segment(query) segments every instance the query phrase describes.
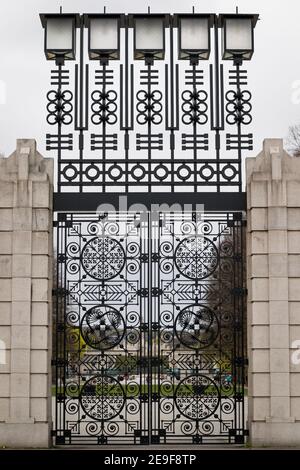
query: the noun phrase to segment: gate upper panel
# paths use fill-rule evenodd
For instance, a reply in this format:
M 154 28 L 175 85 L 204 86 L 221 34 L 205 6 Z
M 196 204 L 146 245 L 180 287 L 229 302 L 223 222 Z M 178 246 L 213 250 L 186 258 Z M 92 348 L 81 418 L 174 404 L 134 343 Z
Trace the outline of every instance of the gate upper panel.
M 252 118 L 251 94 L 247 88 L 247 70 L 239 63 L 228 67 L 219 63 L 218 37 L 213 47 L 210 59 L 193 63 L 177 59 L 177 29 L 170 24 L 164 31 L 166 54 L 165 62 L 160 59 L 148 64 L 133 59 L 133 29 L 127 26 L 121 28 L 121 42 L 120 61 L 97 62 L 88 60 L 85 51 L 85 28 L 81 30 L 80 43 L 81 53 L 74 67 L 59 66 L 51 72 L 51 89 L 47 95 L 47 119 L 49 126 L 47 137 L 47 150 L 55 152 L 57 158 L 58 192 L 68 192 L 93 191 L 101 193 L 115 191 L 122 193 L 141 191 L 188 192 L 226 190 L 230 187 L 237 192 L 242 190 L 242 160 L 244 152 L 253 148 L 253 137 L 249 129 Z M 218 36 L 218 28 L 213 32 Z

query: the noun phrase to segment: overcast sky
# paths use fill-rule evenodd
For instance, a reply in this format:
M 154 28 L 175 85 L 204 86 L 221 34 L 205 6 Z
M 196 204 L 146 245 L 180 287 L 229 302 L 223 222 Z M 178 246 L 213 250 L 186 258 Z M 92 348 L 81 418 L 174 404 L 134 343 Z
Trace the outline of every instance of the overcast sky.
M 52 0 L 1 0 L 0 7 L 0 137 L 0 152 L 8 155 L 14 150 L 16 138 L 35 138 L 42 154 L 45 148 L 45 133 L 49 130 L 45 123 L 45 94 L 49 86 L 49 65 L 45 59 L 43 51 L 43 34 L 38 14 L 42 12 L 59 12 L 59 5 L 63 6 L 64 12 L 103 12 L 103 5 L 107 6 L 109 12 L 145 12 L 148 5 L 152 6 L 150 11 L 169 13 L 191 11 L 194 4 L 197 12 L 206 12 L 219 13 L 234 12 L 237 4 L 241 13 L 259 13 L 261 20 L 256 28 L 255 53 L 252 62 L 248 64 L 249 74 L 249 84 L 254 96 L 253 128 L 255 144 L 254 155 L 260 150 L 263 139 L 267 137 L 284 138 L 287 134 L 289 125 L 300 122 L 300 106 L 293 97 L 293 86 L 300 90 L 300 0 L 214 0 L 194 1 L 190 0 Z

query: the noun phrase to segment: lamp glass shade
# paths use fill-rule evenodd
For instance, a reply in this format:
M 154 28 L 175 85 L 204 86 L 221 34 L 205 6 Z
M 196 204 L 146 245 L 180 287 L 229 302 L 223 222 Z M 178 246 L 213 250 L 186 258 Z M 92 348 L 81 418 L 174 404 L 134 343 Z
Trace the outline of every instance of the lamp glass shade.
M 95 18 L 90 20 L 90 49 L 93 50 L 99 51 L 114 50 L 118 50 L 119 46 L 119 33 L 118 18 Z
M 73 49 L 73 36 L 74 22 L 72 18 L 61 18 L 47 18 L 46 41 L 46 50 L 55 53 L 55 52 L 72 51 Z
M 195 58 L 197 60 L 208 60 L 210 53 L 210 18 L 202 16 L 185 16 L 181 17 L 179 15 L 179 21 L 178 30 L 179 38 L 178 36 L 179 52 L 178 57 L 182 60 Z
M 205 50 L 209 50 L 209 31 L 208 18 L 181 18 L 181 49 L 186 50 L 198 51 Z
M 252 20 L 249 18 L 227 18 L 226 21 L 226 49 L 232 51 L 237 50 L 237 51 L 241 50 L 248 51 L 253 49 L 252 38 Z
M 160 51 L 164 49 L 164 31 L 163 18 L 156 18 L 147 17 L 143 18 L 136 18 L 135 23 L 135 49 L 141 51 L 149 52 L 156 51 Z

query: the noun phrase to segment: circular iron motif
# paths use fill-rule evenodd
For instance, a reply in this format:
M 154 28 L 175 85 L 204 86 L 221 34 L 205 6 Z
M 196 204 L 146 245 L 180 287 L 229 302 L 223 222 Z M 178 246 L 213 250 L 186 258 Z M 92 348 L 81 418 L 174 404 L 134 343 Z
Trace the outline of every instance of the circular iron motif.
M 214 343 L 218 335 L 219 327 L 215 313 L 209 308 L 203 305 L 192 305 L 181 310 L 176 319 L 175 324 L 175 329 L 176 335 L 182 344 L 191 349 L 202 349 L 207 347 Z
M 88 275 L 98 280 L 106 280 L 111 279 L 118 275 L 123 269 L 125 262 L 125 253 L 120 243 L 115 239 L 108 237 L 95 237 L 87 243 L 82 250 L 81 261 L 83 268 Z
M 98 306 L 92 308 L 86 312 L 81 321 L 80 329 L 82 337 L 87 344 L 94 349 L 103 350 L 111 349 L 118 345 L 122 340 L 125 330 L 125 323 L 123 318 L 119 311 L 112 307 L 108 306 Z
M 205 375 L 191 375 L 182 380 L 178 385 L 175 392 L 175 405 L 183 416 L 191 420 L 202 420 L 207 418 L 214 414 L 218 407 L 220 402 L 220 392 L 214 381 Z
M 213 274 L 218 264 L 218 252 L 214 243 L 207 238 L 202 236 L 191 236 L 193 237 L 186 238 L 180 242 L 176 249 L 175 256 L 175 261 L 177 268 L 181 274 L 190 279 L 204 279 Z
M 114 378 L 109 376 L 94 376 L 83 385 L 79 396 L 81 406 L 86 414 L 90 417 L 95 420 L 103 421 L 110 420 L 118 416 L 125 404 L 125 394 L 121 384 Z

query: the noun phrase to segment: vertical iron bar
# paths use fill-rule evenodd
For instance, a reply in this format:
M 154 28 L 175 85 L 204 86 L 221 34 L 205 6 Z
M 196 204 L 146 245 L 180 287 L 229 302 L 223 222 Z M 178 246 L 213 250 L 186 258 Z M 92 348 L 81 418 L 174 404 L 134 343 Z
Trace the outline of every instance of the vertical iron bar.
M 242 134 L 241 130 L 242 120 L 242 110 L 240 109 L 241 101 L 241 86 L 240 81 L 241 83 L 240 74 L 240 63 L 237 62 L 236 65 L 237 88 L 237 102 L 238 110 L 237 108 L 238 118 L 237 122 L 238 144 L 238 164 L 239 186 L 239 191 L 242 191 L 241 173 L 242 155 L 242 140 L 241 142 L 242 137 L 241 134 Z
M 67 363 L 68 365 L 67 356 L 67 350 L 66 325 L 65 327 L 67 300 L 67 291 L 66 287 L 67 287 L 66 265 L 66 261 L 64 261 L 63 280 L 62 288 L 63 290 L 63 316 L 62 320 L 63 330 L 62 334 L 63 338 L 63 375 L 62 379 L 63 385 L 63 403 L 64 415 L 63 430 L 65 436 L 66 426 L 66 410 L 65 406 L 66 390 L 66 383 Z M 63 253 L 66 254 L 67 252 L 67 233 L 66 220 L 65 218 L 63 228 L 64 239 L 63 248 Z
M 234 428 L 236 432 L 238 426 L 237 409 L 238 405 L 237 396 L 238 368 L 237 361 L 239 349 L 238 344 L 239 339 L 238 322 L 238 310 L 237 291 L 239 287 L 237 272 L 237 265 L 236 256 L 238 252 L 236 244 L 236 225 L 238 222 L 234 221 L 232 228 L 232 245 L 233 247 L 232 256 L 234 256 L 233 263 L 233 274 L 232 272 L 233 280 L 233 326 L 234 330 L 233 335 L 232 367 L 233 386 L 234 398 Z
M 56 400 L 55 413 L 55 430 L 57 431 L 60 427 L 60 423 L 58 423 L 58 393 L 59 393 L 58 389 L 59 385 L 58 362 L 59 357 L 58 348 L 58 332 L 59 310 L 58 288 L 59 282 L 59 269 L 58 256 L 60 248 L 60 238 L 59 240 L 60 229 L 59 222 L 57 222 L 56 235 L 56 247 L 57 251 L 56 264 L 56 274 L 55 309 L 55 347 L 56 345 L 55 354 L 55 396 Z M 51 383 L 51 389 L 52 387 L 52 381 Z
M 145 332 L 143 328 L 143 324 L 145 323 L 144 316 L 143 299 L 140 295 L 138 300 L 139 304 L 139 340 L 139 356 L 137 352 L 136 364 L 137 370 L 136 372 L 139 377 L 140 391 L 139 416 L 140 420 L 139 422 L 140 440 L 142 436 L 143 421 L 144 415 L 145 410 L 144 403 L 141 397 L 143 392 L 142 390 L 143 374 L 143 369 L 142 359 L 144 355 L 143 349 L 145 341 Z M 141 255 L 142 255 L 144 249 L 143 236 L 143 226 L 140 220 L 140 227 L 138 231 L 139 237 L 139 247 Z M 143 266 L 140 260 L 139 283 L 140 290 L 144 287 L 143 284 Z
M 220 74 L 219 51 L 219 41 L 218 26 L 215 22 L 214 28 L 215 40 L 215 75 L 216 85 L 215 89 L 216 97 L 216 104 L 215 102 L 216 107 L 215 111 L 216 121 L 216 133 L 215 137 L 216 157 L 217 161 L 216 165 L 217 175 L 217 192 L 220 192 L 220 133 Z
M 243 295 L 240 302 L 240 311 L 241 327 L 240 331 L 241 341 L 241 348 L 243 360 L 242 369 L 241 379 L 242 383 L 241 391 L 242 395 L 242 413 L 241 426 L 244 435 L 245 427 L 245 380 L 246 376 L 245 371 L 245 367 L 246 367 L 244 359 L 247 353 L 245 349 L 245 340 L 246 340 L 244 328 L 245 298 Z M 240 243 L 241 247 L 240 248 L 240 257 L 241 255 L 240 264 L 240 272 L 241 284 L 244 290 L 245 286 L 245 269 L 244 265 L 245 261 L 244 259 L 245 241 L 244 237 L 245 235 L 245 230 L 243 221 L 241 221 L 239 225 L 239 231 Z
M 174 45 L 173 24 L 172 20 L 169 27 L 170 33 L 170 94 L 171 122 L 171 132 L 170 136 L 171 142 L 171 191 L 174 192 L 175 168 L 174 162 L 175 152 L 175 146 L 174 123 Z M 166 102 L 169 101 L 167 93 L 166 95 Z M 167 82 L 168 78 L 166 75 L 165 79 Z M 179 97 L 177 95 L 176 99 L 179 101 Z
M 106 74 L 107 70 L 106 67 L 107 67 L 106 63 L 103 63 L 102 68 L 103 72 L 102 77 L 102 110 L 102 134 L 103 142 L 102 153 L 103 183 L 102 188 L 103 186 L 103 191 L 105 194 L 106 190 L 105 176 L 106 174 L 106 119 L 107 115 L 106 110 Z
M 151 212 L 148 212 L 148 287 L 148 350 L 148 378 L 147 382 L 148 386 L 148 427 L 149 443 L 151 443 L 152 435 L 152 377 L 153 369 L 152 362 L 153 358 L 152 341 L 153 338 L 152 333 L 152 324 L 153 320 L 152 311 L 152 265 L 151 261 L 152 257 L 152 247 L 153 225 L 152 216 Z
M 148 131 L 148 181 L 148 191 L 151 192 L 151 159 L 152 155 L 151 144 L 151 130 L 152 126 L 151 125 L 152 111 L 151 107 L 152 103 L 151 92 L 151 86 L 152 80 L 151 78 L 152 74 L 151 69 L 151 65 L 150 61 L 147 65 L 147 77 L 148 81 L 147 88 L 147 92 L 148 98 L 147 96 L 148 114 L 147 112 L 148 121 L 147 125 Z
M 194 172 L 194 192 L 197 192 L 197 116 L 198 112 L 197 105 L 197 94 L 196 73 L 196 65 L 197 64 L 193 63 L 192 68 L 193 93 L 192 102 L 193 110 L 192 114 L 193 118 L 193 152 L 194 166 L 193 164 Z
M 85 124 L 83 130 L 87 131 L 88 130 L 89 118 L 89 66 L 90 65 L 86 64 L 85 89 L 85 95 L 86 99 L 85 108 Z
M 128 194 L 129 184 L 129 167 L 128 163 L 129 157 L 129 132 L 128 128 L 129 118 L 128 114 L 129 112 L 129 95 L 128 97 L 129 89 L 129 54 L 128 33 L 129 35 L 128 29 L 128 25 L 126 21 L 125 30 L 125 84 L 121 83 L 121 87 L 125 86 L 125 161 L 126 159 L 125 168 L 125 190 Z M 133 75 L 131 79 L 133 82 Z
M 58 128 L 58 190 L 60 193 L 62 185 L 61 179 L 62 159 L 62 66 L 60 63 L 58 66 L 58 91 L 57 95 L 58 97 L 57 102 L 57 106 Z
M 80 177 L 79 188 L 79 192 L 83 192 L 83 155 L 84 145 L 83 122 L 83 105 L 84 93 L 83 89 L 84 71 L 84 27 L 83 20 L 81 20 L 80 31 L 80 56 L 79 71 L 80 75 L 79 94 L 80 92 L 79 101 L 79 124 L 80 128 L 79 137 L 79 160 L 80 158 L 79 166 L 80 170 L 79 173 Z

